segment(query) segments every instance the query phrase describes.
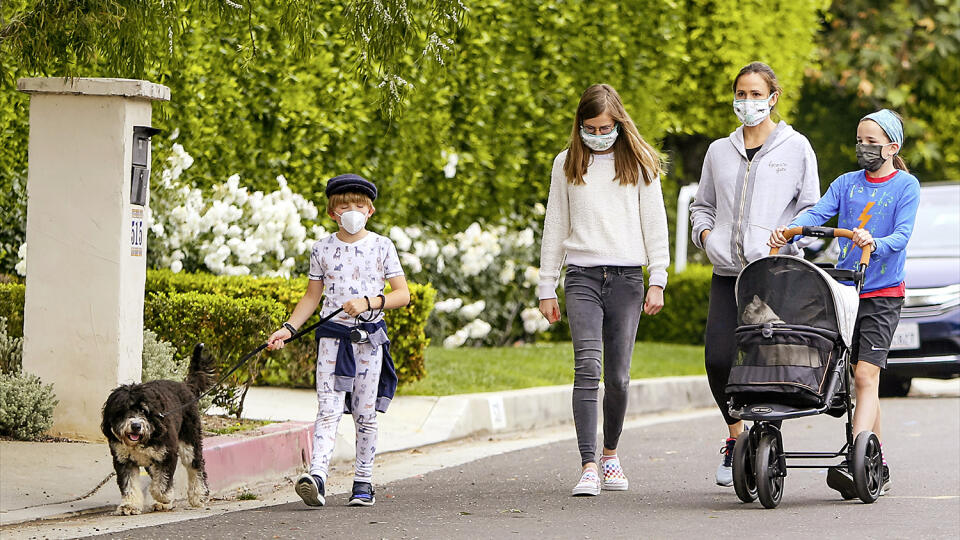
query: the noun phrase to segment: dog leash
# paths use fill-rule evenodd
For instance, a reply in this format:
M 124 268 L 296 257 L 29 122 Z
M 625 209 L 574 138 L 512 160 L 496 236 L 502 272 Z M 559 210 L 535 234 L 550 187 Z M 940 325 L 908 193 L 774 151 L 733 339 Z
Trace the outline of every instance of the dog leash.
M 10 511 L 24 510 L 28 508 L 65 504 L 79 501 L 90 497 L 108 482 L 112 478 L 117 475 L 115 471 L 110 473 L 95 487 L 84 495 L 67 500 L 56 502 L 50 502 L 37 505 L 14 509 Z
M 190 401 L 182 405 L 159 414 L 160 418 L 164 418 L 166 414 L 181 410 L 197 402 L 223 383 L 231 375 L 253 357 L 260 353 L 268 346 L 267 342 L 261 344 L 252 351 L 246 354 L 208 389 Z M 299 338 L 332 319 L 336 315 L 343 311 L 342 307 L 332 312 L 315 323 L 297 332 L 290 337 L 284 340 L 284 344 L 289 343 Z

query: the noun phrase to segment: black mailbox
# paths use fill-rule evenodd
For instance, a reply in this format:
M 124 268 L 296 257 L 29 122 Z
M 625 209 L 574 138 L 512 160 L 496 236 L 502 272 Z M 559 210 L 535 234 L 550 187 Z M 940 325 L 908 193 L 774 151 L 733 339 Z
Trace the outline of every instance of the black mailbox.
M 130 200 L 131 204 L 145 206 L 149 187 L 149 176 L 150 171 L 149 164 L 151 137 L 161 131 L 150 126 L 134 126 L 132 157 L 131 190 Z

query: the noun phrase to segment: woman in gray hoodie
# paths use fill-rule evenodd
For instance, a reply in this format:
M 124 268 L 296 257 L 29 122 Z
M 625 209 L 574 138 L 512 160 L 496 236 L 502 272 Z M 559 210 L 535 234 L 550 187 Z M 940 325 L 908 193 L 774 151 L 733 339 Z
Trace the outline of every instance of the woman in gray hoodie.
M 721 451 L 723 459 L 716 472 L 716 484 L 723 486 L 732 486 L 732 452 L 736 438 L 743 429 L 743 423 L 729 415 L 725 388 L 736 353 L 735 331 L 737 320 L 735 293 L 736 277 L 745 265 L 768 254 L 766 239 L 779 224 L 786 223 L 816 203 L 820 194 L 816 157 L 808 140 L 783 121 L 776 123 L 769 118 L 783 92 L 773 71 L 764 63 L 754 62 L 741 69 L 733 83 L 734 97 L 733 108 L 742 125 L 727 137 L 713 141 L 705 156 L 698 192 L 690 208 L 694 244 L 704 250 L 714 267 L 705 335 L 705 364 L 711 390 L 728 428 L 729 435 Z M 782 254 L 799 254 L 799 248 L 791 243 Z

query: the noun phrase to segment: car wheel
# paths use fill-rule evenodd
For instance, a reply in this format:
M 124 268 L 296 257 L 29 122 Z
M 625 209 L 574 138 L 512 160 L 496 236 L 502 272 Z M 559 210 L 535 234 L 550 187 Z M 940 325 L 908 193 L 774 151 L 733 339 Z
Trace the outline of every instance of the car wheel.
M 902 377 L 883 372 L 882 371 L 879 384 L 879 393 L 880 397 L 904 397 L 908 395 L 911 385 L 912 379 L 907 377 Z

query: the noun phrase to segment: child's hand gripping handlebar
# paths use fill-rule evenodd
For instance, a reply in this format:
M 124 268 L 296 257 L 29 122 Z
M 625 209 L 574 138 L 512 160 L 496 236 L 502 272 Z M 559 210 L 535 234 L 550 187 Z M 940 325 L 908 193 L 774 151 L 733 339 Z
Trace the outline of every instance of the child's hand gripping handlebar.
M 784 238 L 789 242 L 794 236 L 801 235 L 815 237 L 841 237 L 851 239 L 853 238 L 853 231 L 841 228 L 819 227 L 797 227 L 787 228 L 783 233 Z M 873 249 L 873 243 L 862 248 L 862 254 L 860 260 L 860 271 L 862 272 L 869 264 L 869 259 Z M 772 255 L 779 253 L 779 248 L 772 247 L 769 253 Z

